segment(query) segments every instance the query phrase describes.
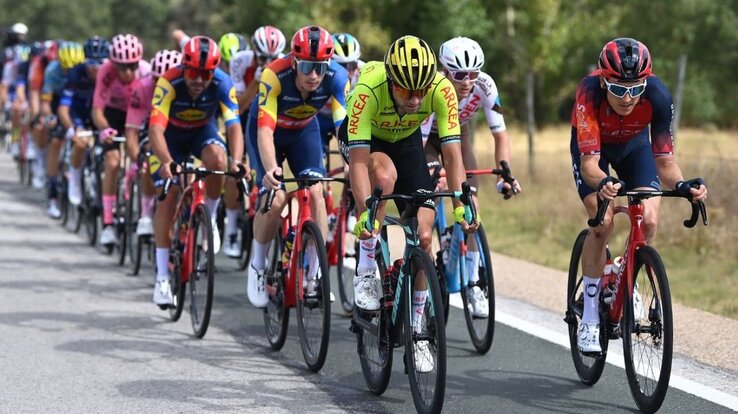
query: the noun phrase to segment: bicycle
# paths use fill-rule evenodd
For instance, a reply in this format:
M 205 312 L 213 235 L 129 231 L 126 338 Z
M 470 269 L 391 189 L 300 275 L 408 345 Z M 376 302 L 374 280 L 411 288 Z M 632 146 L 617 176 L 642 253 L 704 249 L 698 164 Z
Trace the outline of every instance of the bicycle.
M 354 306 L 353 275 L 354 276 L 357 262 L 358 240 L 354 238 L 352 231 L 356 221 L 355 214 L 355 204 L 348 180 L 342 180 L 343 186 L 338 207 L 334 205 L 333 195 L 331 183 L 328 183 L 324 192 L 328 218 L 328 238 L 326 244 L 329 266 L 336 266 L 336 271 L 342 308 L 348 315 L 352 314 Z M 330 170 L 330 164 L 327 160 L 328 177 L 335 177 L 345 173 L 343 165 Z M 329 155 L 336 154 L 341 155 L 340 151 L 330 150 L 326 158 L 329 159 Z
M 447 227 L 444 203 L 440 202 L 436 204 L 436 218 L 434 224 L 434 230 L 438 243 L 435 263 L 440 280 L 446 324 L 450 313 L 449 298 L 451 293 L 461 293 L 464 314 L 467 327 L 474 348 L 481 354 L 486 354 L 491 347 L 494 335 L 495 313 L 495 296 L 493 266 L 491 258 L 491 252 L 483 225 L 480 223 L 476 232 L 471 235 L 463 233 L 460 224 L 456 223 Z M 472 236 L 479 252 L 478 280 L 472 282 L 469 277 L 466 261 L 468 237 Z M 467 170 L 466 174 L 467 178 L 478 175 L 499 175 L 514 189 L 513 183 L 515 179 L 512 175 L 507 161 L 500 161 L 501 168 L 491 169 Z M 474 316 L 468 295 L 474 287 L 479 287 L 487 301 L 489 313 L 487 317 Z M 434 187 L 442 175 L 439 164 L 432 175 Z M 503 194 L 506 200 L 510 198 L 508 194 Z
M 170 306 L 161 306 L 162 310 L 168 308 L 171 321 L 178 321 L 184 308 L 185 296 L 185 288 L 188 287 L 192 328 L 196 337 L 201 338 L 207 333 L 212 307 L 214 284 L 214 257 L 213 234 L 210 212 L 205 203 L 205 185 L 204 180 L 207 176 L 216 175 L 230 176 L 239 179 L 245 174 L 243 168 L 237 173 L 209 170 L 205 168 L 189 168 L 185 165 L 171 163 L 172 174 L 179 176 L 178 182 L 187 186 L 179 193 L 172 232 L 172 242 L 169 261 L 170 271 L 170 281 L 173 294 L 174 304 Z M 160 202 L 165 199 L 174 181 L 170 178 L 166 180 L 162 191 L 158 198 Z
M 626 214 L 630 221 L 630 231 L 625 246 L 619 273 L 601 279 L 602 290 L 599 301 L 601 353 L 587 354 L 580 352 L 577 347 L 578 326 L 583 314 L 583 288 L 580 262 L 585 239 L 590 229 L 581 230 L 575 242 L 570 262 L 567 289 L 567 308 L 565 321 L 569 326 L 569 334 L 571 353 L 578 376 L 584 384 L 593 385 L 598 381 L 604 368 L 609 340 L 622 339 L 627 378 L 632 395 L 640 411 L 651 413 L 657 411 L 664 401 L 670 379 L 673 345 L 673 320 L 671 299 L 666 269 L 656 249 L 646 244 L 641 225 L 645 208 L 641 200 L 656 196 L 688 198 L 675 191 L 626 190 L 620 189 L 618 196 L 628 196 L 628 207 L 620 206 L 614 207 L 615 214 Z M 707 216 L 704 202 L 692 203 L 692 216 L 682 224 L 687 228 L 695 227 L 699 215 L 707 226 Z M 600 200 L 596 217 L 588 221 L 588 226 L 595 227 L 602 223 L 610 202 Z M 656 367 L 640 365 L 653 363 L 661 365 Z M 606 299 L 606 292 L 614 295 Z M 609 247 L 606 253 L 610 261 Z M 651 360 L 655 354 L 656 361 Z M 613 289 L 608 288 L 610 282 Z
M 135 161 L 138 166 L 139 175 L 127 174 L 125 185 L 126 190 L 124 196 L 127 203 L 125 210 L 125 224 L 126 234 L 125 238 L 127 241 L 132 274 L 134 276 L 138 275 L 144 254 L 151 264 L 154 260 L 155 248 L 153 235 L 140 236 L 136 234 L 139 219 L 141 215 L 142 205 L 141 180 L 140 172 L 148 169 L 148 159 L 151 153 L 148 144 L 148 137 L 144 136 L 139 142 L 139 158 Z
M 277 177 L 282 183 L 298 183 L 298 188 L 287 193 L 285 206 L 286 214 L 282 216 L 280 229 L 271 244 L 269 251 L 269 262 L 265 275 L 266 285 L 269 301 L 264 311 L 264 320 L 268 342 L 273 350 L 282 349 L 286 339 L 290 308 L 296 308 L 299 341 L 304 359 L 309 369 L 315 372 L 319 371 L 325 363 L 328 349 L 330 330 L 330 277 L 325 244 L 319 228 L 314 220 L 310 205 L 311 201 L 310 186 L 317 183 L 343 180 L 339 178 L 321 177 L 306 177 L 286 179 L 282 177 Z M 265 213 L 269 211 L 276 192 L 271 190 L 261 211 Z M 297 200 L 296 225 L 291 224 L 295 218 L 291 201 Z M 314 291 L 308 290 L 312 281 Z M 318 272 L 311 277 L 311 272 Z
M 350 330 L 356 334 L 362 372 L 369 391 L 380 396 L 387 388 L 392 368 L 393 348 L 404 346 L 405 373 L 409 375 L 410 387 L 416 411 L 422 413 L 441 412 L 445 395 L 446 373 L 446 347 L 445 324 L 440 313 L 443 308 L 440 286 L 433 261 L 421 247 L 417 227 L 417 211 L 426 201 L 442 197 L 451 197 L 462 200 L 466 207 L 466 219 L 471 223 L 476 221 L 476 212 L 471 198 L 472 188 L 464 182 L 461 192 L 440 192 L 418 191 L 411 195 L 396 194 L 384 195 L 378 187 L 367 201 L 368 216 L 367 229 L 371 231 L 379 202 L 387 200 L 406 200 L 408 205 L 400 218 L 385 216 L 375 256 L 379 272 L 383 277 L 379 311 L 364 311 L 355 306 Z M 403 227 L 405 238 L 403 258 L 391 264 L 385 226 L 396 225 Z M 416 280 L 425 276 L 427 295 L 421 327 L 417 328 L 413 322 L 414 316 L 411 289 L 417 285 Z M 433 356 L 432 368 L 422 373 L 416 365 L 416 353 L 425 354 L 421 348 Z

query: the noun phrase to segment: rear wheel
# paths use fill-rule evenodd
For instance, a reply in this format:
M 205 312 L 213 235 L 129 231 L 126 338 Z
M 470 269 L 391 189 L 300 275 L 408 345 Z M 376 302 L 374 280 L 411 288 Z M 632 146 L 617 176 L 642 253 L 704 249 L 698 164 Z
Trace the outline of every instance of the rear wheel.
M 214 284 L 214 261 L 213 230 L 211 226 L 210 215 L 205 205 L 198 205 L 192 218 L 191 225 L 192 237 L 194 241 L 191 252 L 185 252 L 190 255 L 191 271 L 188 283 L 189 287 L 190 311 L 193 330 L 196 337 L 201 338 L 206 334 L 209 323 L 212 307 Z
M 480 255 L 479 265 L 477 270 L 478 278 L 477 282 L 469 282 L 469 289 L 473 286 L 479 287 L 483 294 L 488 307 L 488 318 L 483 318 L 474 316 L 465 291 L 461 294 L 464 307 L 464 311 L 466 323 L 472 343 L 477 351 L 482 354 L 486 354 L 489 350 L 492 344 L 494 334 L 495 314 L 495 295 L 493 270 L 490 251 L 484 228 L 480 225 L 477 231 L 472 235 L 475 239 Z
M 250 252 L 253 239 L 253 221 L 246 210 L 241 210 L 239 214 L 238 225 L 238 230 L 241 235 L 241 254 L 237 262 L 237 266 L 238 270 L 245 270 L 248 266 L 250 262 Z
M 337 264 L 336 268 L 340 299 L 344 311 L 350 314 L 354 308 L 354 299 L 353 278 L 356 268 L 358 248 L 358 241 L 348 229 L 347 222 L 355 213 L 353 201 L 349 195 L 344 195 L 339 210 L 339 215 L 336 227 L 334 240 L 336 244 Z
M 285 289 L 280 260 L 281 256 L 281 230 L 277 234 L 270 244 L 267 255 L 269 259 L 267 269 L 264 276 L 266 279 L 266 287 L 269 297 L 266 309 L 264 309 L 264 320 L 266 333 L 269 344 L 273 350 L 279 350 L 284 346 L 289 322 L 289 309 L 285 304 Z
M 426 298 L 421 317 L 417 324 L 414 321 L 417 311 L 405 312 L 405 334 L 406 364 L 409 376 L 411 391 L 416 410 L 420 413 L 439 413 L 442 409 L 445 395 L 446 373 L 446 344 L 444 316 L 441 312 L 442 306 L 442 298 L 435 267 L 431 259 L 424 251 L 415 250 L 410 254 L 409 275 L 407 289 L 408 293 L 404 306 L 414 308 L 414 298 L 419 278 L 425 278 L 425 288 Z
M 89 164 L 84 167 L 83 174 L 83 219 L 87 237 L 87 241 L 90 246 L 95 246 L 97 239 L 98 225 L 97 227 L 98 209 L 97 199 L 98 195 L 96 192 L 99 187 L 98 182 L 98 178 L 93 168 Z
M 118 253 L 118 265 L 124 265 L 127 255 L 128 242 L 127 242 L 129 234 L 128 207 L 129 204 L 125 197 L 126 190 L 124 182 L 123 174 L 125 174 L 125 170 L 119 170 L 118 177 L 119 177 L 118 182 L 117 200 L 115 208 L 114 223 L 114 227 L 117 237 L 115 248 Z
M 129 198 L 127 201 L 125 224 L 126 222 L 126 234 L 129 256 L 131 264 L 132 275 L 137 275 L 140 270 L 143 246 L 140 238 L 136 233 L 137 226 L 141 211 L 141 196 L 139 184 L 139 179 L 134 179 L 129 181 Z
M 666 271 L 660 256 L 653 248 L 646 246 L 636 251 L 632 293 L 624 296 L 623 341 L 626 373 L 632 395 L 639 409 L 644 412 L 651 413 L 656 412 L 661 406 L 667 392 L 670 378 L 673 346 L 673 324 L 670 291 Z
M 67 224 L 70 220 L 70 205 L 68 201 L 67 195 L 68 187 L 68 181 L 66 175 L 67 168 L 63 162 L 59 164 L 58 182 L 59 184 L 58 199 L 61 216 L 60 222 L 62 226 L 66 228 Z
M 574 244 L 570 261 L 567 288 L 567 308 L 565 320 L 568 324 L 569 328 L 570 349 L 577 374 L 582 382 L 587 385 L 593 385 L 598 382 L 604 369 L 608 343 L 606 328 L 600 329 L 601 335 L 600 341 L 603 353 L 596 355 L 585 355 L 578 350 L 577 339 L 579 326 L 583 313 L 584 289 L 582 285 L 581 258 L 584 243 L 589 230 L 585 229 L 580 232 Z
M 304 359 L 309 368 L 315 372 L 319 371 L 325 363 L 328 348 L 330 332 L 330 312 L 331 308 L 330 295 L 330 273 L 325 246 L 320 230 L 315 222 L 309 221 L 304 223 L 301 233 L 301 249 L 298 253 L 298 275 L 305 275 L 307 280 L 301 280 L 295 276 L 296 293 L 298 334 Z

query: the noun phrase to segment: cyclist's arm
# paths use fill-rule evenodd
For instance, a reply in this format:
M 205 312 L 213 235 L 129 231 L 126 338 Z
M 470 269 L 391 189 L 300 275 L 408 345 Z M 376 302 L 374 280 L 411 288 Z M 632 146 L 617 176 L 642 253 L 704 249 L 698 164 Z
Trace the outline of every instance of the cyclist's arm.
M 350 97 L 347 106 L 348 118 L 347 135 L 350 165 L 349 169 L 351 186 L 357 205 L 358 216 L 366 210 L 365 199 L 370 196 L 372 190 L 369 178 L 369 168 L 371 141 L 372 118 L 375 114 L 378 106 L 377 99 L 373 92 L 367 85 L 359 83 Z
M 228 78 L 224 76 L 224 81 L 220 85 L 220 109 L 226 130 L 227 141 L 230 148 L 230 153 L 234 163 L 239 163 L 243 157 L 243 131 L 240 122 L 239 113 L 239 109 L 236 97 L 236 92 L 235 88 Z
M 262 79 L 259 84 L 257 127 L 257 150 L 265 170 L 267 172 L 273 171 L 277 167 L 274 143 L 274 131 L 277 125 L 278 109 L 278 99 L 281 92 L 281 84 L 275 73 L 270 69 L 265 69 L 262 75 Z
M 676 162 L 674 155 L 666 155 L 655 158 L 656 162 L 658 176 L 664 186 L 668 188 L 675 189 L 676 187 L 676 183 L 684 180 L 681 169 Z
M 64 128 L 67 129 L 74 127 L 71 116 L 70 112 L 70 108 L 74 94 L 73 90 L 71 88 L 69 83 L 66 83 L 61 96 L 57 112 L 59 119 Z M 50 100 L 48 100 L 44 97 L 43 105 L 48 107 L 48 113 L 51 113 Z
M 168 123 L 171 105 L 175 97 L 175 91 L 170 82 L 164 75 L 158 79 L 151 102 L 152 108 L 149 120 L 149 139 L 152 150 L 161 162 L 163 167 L 167 168 L 173 160 L 167 146 L 164 134 Z
M 431 96 L 433 109 L 435 113 L 439 136 L 441 141 L 441 149 L 443 157 L 443 165 L 446 171 L 447 177 L 447 184 L 451 191 L 461 191 L 461 185 L 465 178 L 465 173 L 460 142 L 460 127 L 458 115 L 458 100 L 454 87 L 448 79 L 444 77 L 441 81 L 433 87 Z M 455 207 L 461 206 L 461 201 L 454 199 L 453 203 Z
M 238 98 L 238 102 L 239 108 L 241 113 L 248 111 L 254 98 L 257 94 L 259 89 L 259 81 L 255 79 L 248 86 L 244 92 Z

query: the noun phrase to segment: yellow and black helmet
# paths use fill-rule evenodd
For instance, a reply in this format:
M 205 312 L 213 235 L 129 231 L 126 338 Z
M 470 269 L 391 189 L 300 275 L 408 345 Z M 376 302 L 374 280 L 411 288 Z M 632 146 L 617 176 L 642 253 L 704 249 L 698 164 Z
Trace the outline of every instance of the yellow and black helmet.
M 410 90 L 420 90 L 425 88 L 431 84 L 437 73 L 437 68 L 436 57 L 431 47 L 423 40 L 414 36 L 407 35 L 399 38 L 391 45 L 384 57 L 384 62 L 389 78 L 399 87 Z
M 59 48 L 58 55 L 58 59 L 60 64 L 63 69 L 69 69 L 85 61 L 85 55 L 83 47 L 80 43 L 74 42 L 63 42 Z

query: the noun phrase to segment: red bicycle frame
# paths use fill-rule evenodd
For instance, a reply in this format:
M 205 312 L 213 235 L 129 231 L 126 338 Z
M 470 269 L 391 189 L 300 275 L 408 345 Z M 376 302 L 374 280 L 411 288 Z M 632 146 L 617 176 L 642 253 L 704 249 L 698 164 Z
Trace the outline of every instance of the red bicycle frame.
M 332 194 L 332 185 L 328 181 L 324 195 L 326 205 L 327 215 L 329 216 L 333 214 L 337 223 L 345 223 L 346 219 L 347 209 L 345 197 L 342 197 L 338 207 L 334 207 L 334 202 Z M 338 251 L 338 237 L 343 237 L 342 233 L 337 235 L 336 230 L 340 227 L 337 225 L 333 228 L 334 235 L 332 243 L 326 241 L 328 261 L 329 266 L 336 266 L 338 263 L 338 257 L 344 254 L 344 251 Z M 344 167 L 343 166 L 332 169 L 328 173 L 328 177 L 334 177 L 344 173 Z M 343 250 L 345 246 L 342 242 Z M 347 184 L 343 183 L 345 187 Z
M 194 182 L 187 186 L 184 190 L 177 205 L 175 217 L 182 217 L 183 210 L 188 202 L 189 204 L 189 221 L 185 233 L 181 235 L 181 229 L 178 229 L 180 234 L 174 234 L 173 237 L 179 237 L 185 248 L 185 253 L 191 252 L 194 247 L 194 234 L 191 227 L 191 216 L 192 218 L 198 205 L 204 204 L 205 200 L 205 184 L 202 178 L 196 178 Z M 190 260 L 190 254 L 183 254 L 182 259 L 180 275 L 181 282 L 188 282 L 192 268 L 192 264 Z

